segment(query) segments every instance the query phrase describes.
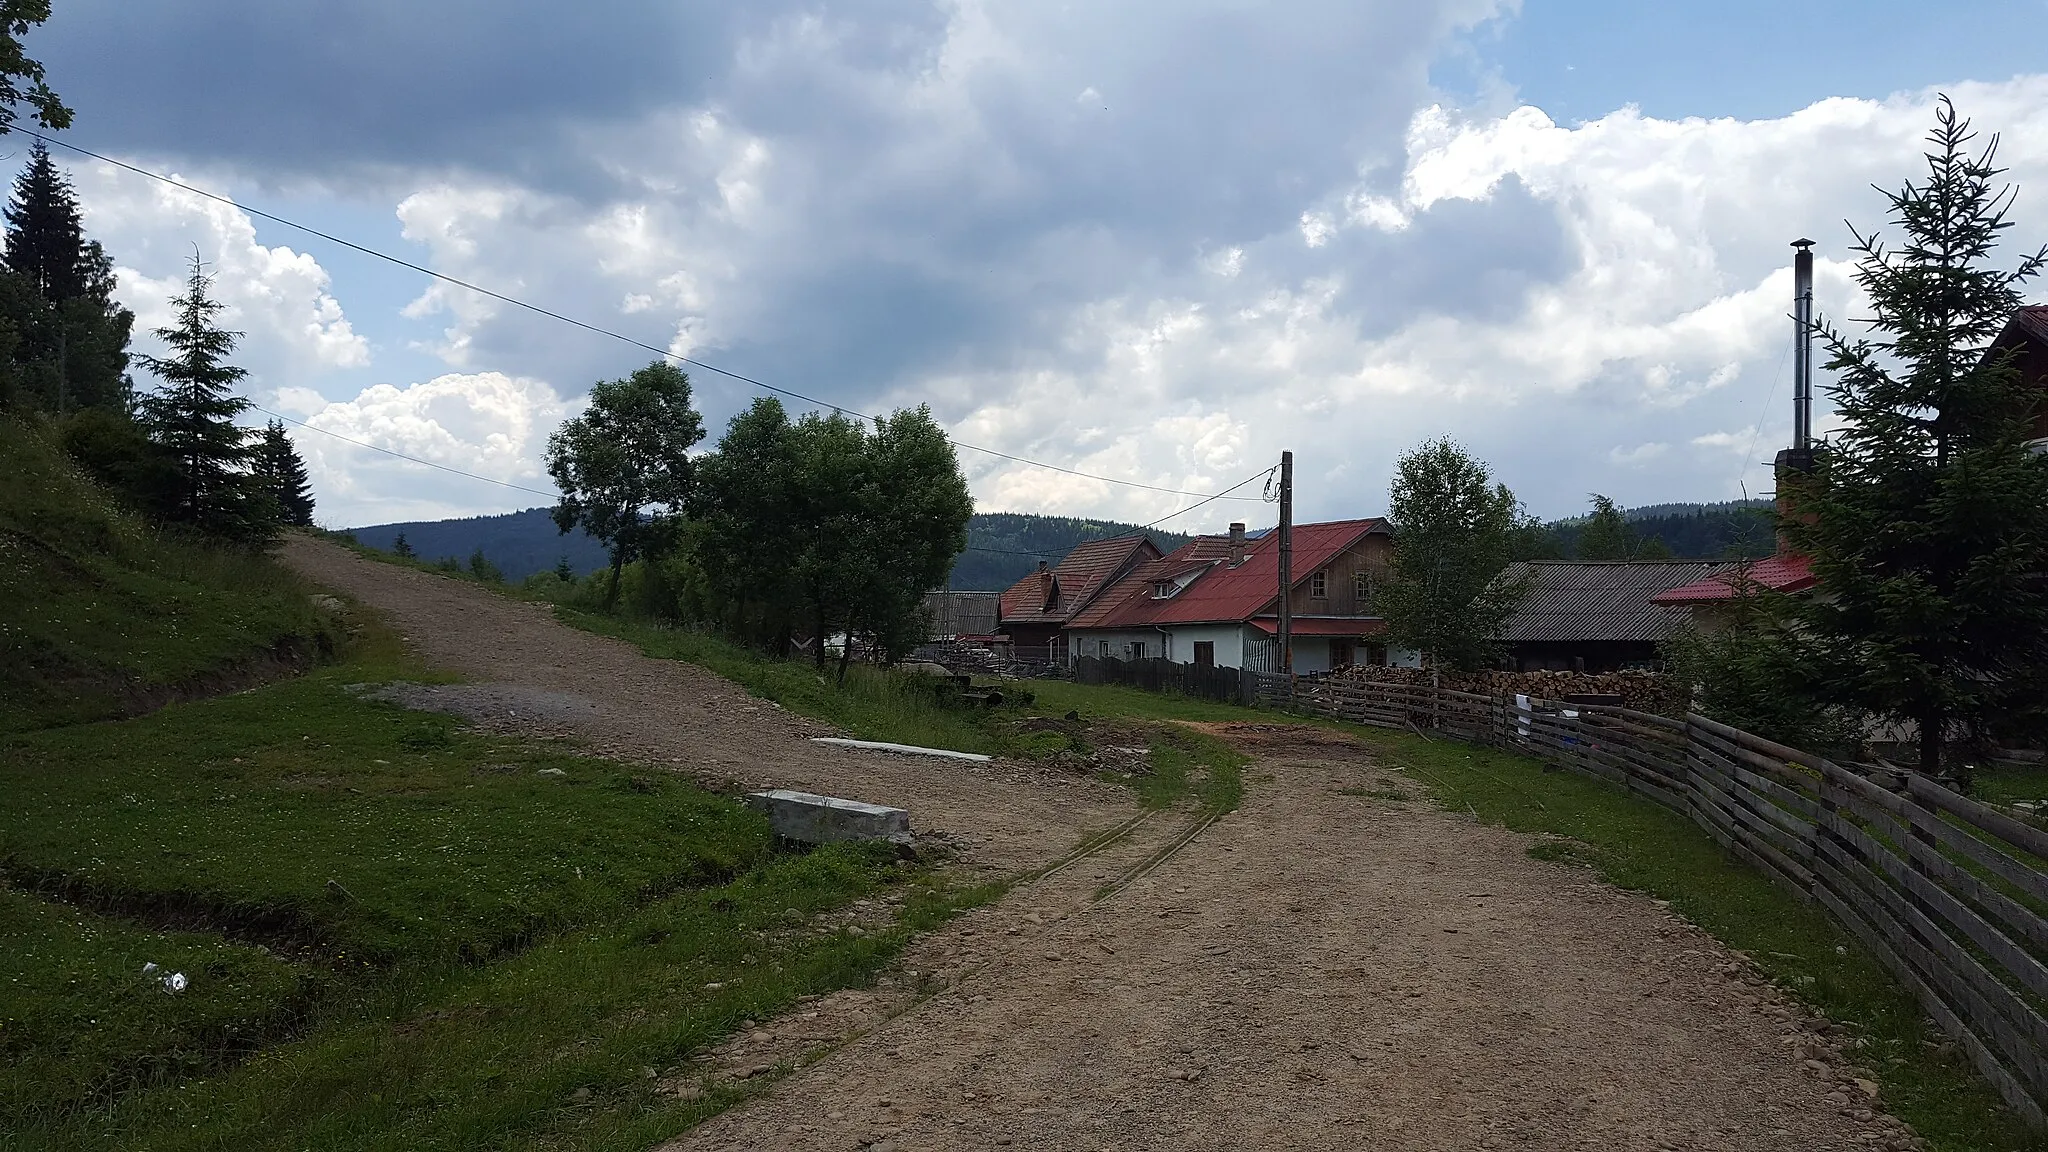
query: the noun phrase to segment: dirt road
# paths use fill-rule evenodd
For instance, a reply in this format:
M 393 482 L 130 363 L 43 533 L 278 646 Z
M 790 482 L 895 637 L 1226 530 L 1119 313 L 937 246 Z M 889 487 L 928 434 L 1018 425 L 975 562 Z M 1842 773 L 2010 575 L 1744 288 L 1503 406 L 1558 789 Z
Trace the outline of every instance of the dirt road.
M 1573 868 L 1529 858 L 1528 838 L 1434 810 L 1412 785 L 1340 736 L 1312 729 L 1225 731 L 1255 757 L 1245 804 L 1105 900 L 1099 887 L 1132 876 L 1178 838 L 1186 817 L 1162 814 L 1054 876 L 919 941 L 885 988 L 830 997 L 739 1037 L 674 1082 L 682 1092 L 715 1077 L 760 1075 L 816 1057 L 754 1100 L 697 1128 L 667 1149 L 1416 1149 L 1538 1148 L 1790 1150 L 1913 1147 L 1912 1135 L 1883 1114 L 1824 1040 L 1716 943 L 1647 899 L 1615 891 Z M 920 823 L 963 834 L 988 866 L 1034 866 L 1136 813 L 1113 793 L 1002 767 L 979 775 L 949 766 L 830 754 L 805 741 L 806 725 L 755 705 L 723 680 L 555 625 L 545 614 L 458 582 L 362 561 L 331 546 L 294 541 L 289 557 L 313 578 L 391 613 L 427 658 L 513 688 L 569 694 L 584 703 L 557 712 L 592 737 L 659 758 L 744 769 L 736 774 L 906 804 Z

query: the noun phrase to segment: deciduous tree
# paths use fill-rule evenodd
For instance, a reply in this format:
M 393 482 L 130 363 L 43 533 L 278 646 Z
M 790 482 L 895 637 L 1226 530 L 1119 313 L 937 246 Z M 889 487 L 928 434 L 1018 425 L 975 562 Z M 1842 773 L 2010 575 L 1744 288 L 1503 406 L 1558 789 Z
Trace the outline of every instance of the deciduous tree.
M 1395 525 L 1393 578 L 1379 596 L 1393 642 L 1423 651 L 1435 666 L 1468 670 L 1489 666 L 1498 656 L 1497 634 L 1526 595 L 1526 583 L 1499 579 L 1510 561 L 1526 521 L 1518 500 L 1506 486 L 1493 481 L 1487 466 L 1446 437 L 1421 444 L 1398 458 L 1390 495 L 1390 513 Z
M 562 494 L 551 516 L 563 534 L 580 526 L 607 546 L 612 564 L 606 607 L 615 603 L 624 564 L 641 556 L 668 531 L 664 520 L 680 515 L 689 496 L 693 470 L 689 449 L 704 438 L 701 416 L 692 408 L 689 376 L 669 362 L 656 361 L 624 378 L 595 384 L 585 413 L 566 423 L 550 437 L 546 451 L 547 467 Z

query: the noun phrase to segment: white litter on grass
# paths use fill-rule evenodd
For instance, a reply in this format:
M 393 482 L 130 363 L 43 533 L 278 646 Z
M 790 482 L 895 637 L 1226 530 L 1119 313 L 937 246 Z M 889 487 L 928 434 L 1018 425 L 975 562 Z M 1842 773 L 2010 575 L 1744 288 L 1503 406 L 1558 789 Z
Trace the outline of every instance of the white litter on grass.
M 937 749 L 885 742 L 866 741 L 842 738 L 814 737 L 812 742 L 850 748 L 884 751 L 898 754 L 932 756 L 978 762 L 988 762 L 992 760 L 992 756 L 951 750 Z
M 160 984 L 166 993 L 179 993 L 185 990 L 190 983 L 183 972 L 168 972 L 156 977 L 156 981 Z M 143 975 L 148 976 L 159 971 L 159 966 L 153 962 L 146 962 L 142 970 Z

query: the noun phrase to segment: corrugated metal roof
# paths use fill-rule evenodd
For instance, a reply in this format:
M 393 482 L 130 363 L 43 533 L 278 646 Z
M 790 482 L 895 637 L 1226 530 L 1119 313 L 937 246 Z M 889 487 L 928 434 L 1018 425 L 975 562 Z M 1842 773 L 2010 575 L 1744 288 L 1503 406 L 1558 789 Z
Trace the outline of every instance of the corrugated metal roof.
M 1117 628 L 1246 621 L 1276 601 L 1278 581 L 1278 534 L 1247 540 L 1244 562 L 1233 567 L 1226 563 L 1230 538 L 1223 536 L 1200 536 L 1160 560 L 1136 569 L 1068 623 L 1073 628 Z M 1370 518 L 1299 525 L 1293 529 L 1293 574 L 1296 587 L 1307 582 L 1311 575 L 1367 534 L 1388 530 L 1384 519 Z M 1151 586 L 1168 575 L 1182 573 L 1201 562 L 1213 565 L 1180 593 L 1168 599 L 1154 599 Z
M 1385 634 L 1387 622 L 1379 618 L 1309 617 L 1294 617 L 1290 623 L 1292 635 L 1297 637 L 1308 636 L 1347 638 L 1361 638 Z M 1269 635 L 1278 635 L 1278 617 L 1258 617 L 1251 621 L 1252 626 Z
M 1059 563 L 1048 570 L 1031 572 L 1003 593 L 1001 600 L 1002 623 L 1063 623 L 1097 597 L 1107 584 L 1132 561 L 1158 557 L 1157 547 L 1145 535 L 1130 535 L 1079 543 Z
M 1732 566 L 1729 562 L 1677 561 L 1640 561 L 1636 562 L 1532 562 L 1513 565 L 1501 575 L 1504 582 L 1530 576 L 1530 589 L 1520 611 L 1504 625 L 1498 639 L 1508 642 L 1656 641 L 1666 639 L 1682 619 L 1653 601 L 1658 594 L 1704 580 Z
M 1702 580 L 1661 592 L 1652 598 L 1659 605 L 1725 602 L 1735 599 L 1741 586 L 1747 585 L 1778 592 L 1792 593 L 1808 590 L 1817 583 L 1809 558 L 1797 555 L 1772 556 L 1749 564 L 1727 564 L 1723 570 Z

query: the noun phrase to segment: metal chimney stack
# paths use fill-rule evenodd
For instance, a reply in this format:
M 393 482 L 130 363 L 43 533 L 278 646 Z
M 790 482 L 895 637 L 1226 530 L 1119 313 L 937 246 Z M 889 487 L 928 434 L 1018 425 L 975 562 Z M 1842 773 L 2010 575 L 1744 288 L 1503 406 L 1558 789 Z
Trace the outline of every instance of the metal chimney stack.
M 1810 450 L 1812 438 L 1812 395 L 1813 270 L 1812 239 L 1798 239 L 1791 244 L 1796 250 L 1794 269 L 1794 401 L 1795 406 L 1792 449 L 1802 455 Z

